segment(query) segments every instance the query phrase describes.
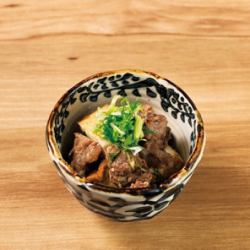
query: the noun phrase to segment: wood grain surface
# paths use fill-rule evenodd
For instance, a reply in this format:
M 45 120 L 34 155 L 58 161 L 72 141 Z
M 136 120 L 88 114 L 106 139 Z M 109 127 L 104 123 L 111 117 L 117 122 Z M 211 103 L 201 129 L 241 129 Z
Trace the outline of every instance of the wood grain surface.
M 106 249 L 110 250 L 147 249 L 250 249 L 250 35 L 250 0 L 222 0 L 208 1 L 196 0 L 166 1 L 162 0 L 148 1 L 125 0 L 119 1 L 87 1 L 74 0 L 70 1 L 0 0 L 0 7 L 0 208 L 0 249 Z M 45 126 L 49 114 L 54 104 L 65 91 L 75 83 L 96 72 L 122 68 L 137 68 L 152 71 L 168 78 L 181 86 L 195 101 L 204 118 L 207 134 L 207 145 L 203 159 L 191 180 L 177 200 L 161 214 L 151 220 L 127 223 L 119 223 L 93 213 L 84 208 L 80 204 L 65 188 L 48 156 L 44 138 Z

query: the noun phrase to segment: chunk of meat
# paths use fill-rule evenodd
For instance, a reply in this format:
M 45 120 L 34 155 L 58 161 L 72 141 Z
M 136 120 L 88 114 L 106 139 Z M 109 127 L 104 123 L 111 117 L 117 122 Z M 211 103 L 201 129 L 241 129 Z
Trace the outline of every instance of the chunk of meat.
M 143 171 L 147 171 L 147 166 L 145 161 L 136 156 L 126 154 L 123 150 L 120 153 L 112 163 L 111 163 L 109 171 L 110 184 L 113 186 L 120 187 L 129 187 L 131 183 L 135 182 L 143 173 Z
M 146 148 L 150 147 L 154 147 L 156 146 L 162 150 L 165 146 L 167 141 L 168 141 L 170 134 L 170 130 L 167 126 L 167 120 L 165 116 L 161 115 L 156 115 L 158 114 L 153 113 L 152 108 L 146 107 L 144 105 L 144 112 L 146 112 L 145 118 L 145 124 L 148 129 L 149 129 L 149 133 L 145 133 L 145 137 L 147 140 L 145 147 L 146 145 Z
M 161 163 L 161 161 L 152 153 L 146 149 L 143 149 L 139 154 L 140 157 L 146 161 L 147 165 L 151 168 L 158 168 L 158 167 Z
M 126 186 L 129 182 L 129 179 L 132 173 L 132 169 L 129 163 L 125 152 L 122 151 L 111 164 L 110 167 L 109 171 L 110 183 L 114 185 L 115 186 L 122 187 Z
M 167 178 L 182 168 L 183 164 L 183 160 L 182 159 L 176 151 L 169 146 L 168 146 L 163 150 L 155 148 L 150 151 L 146 149 L 141 152 L 140 151 L 140 156 L 147 162 L 148 166 L 157 169 L 162 178 Z
M 73 152 L 73 158 L 71 164 L 74 169 L 82 176 L 85 172 L 87 165 L 96 161 L 97 161 L 99 157 L 102 152 L 102 148 L 101 147 L 98 143 L 91 140 L 87 137 L 79 133 L 75 133 L 75 137 L 74 144 L 72 152 Z
M 137 179 L 136 180 L 136 181 L 130 185 L 130 188 L 146 188 L 150 187 L 150 185 L 152 181 L 154 178 L 154 177 L 151 172 L 147 172 L 143 174 Z
M 164 177 L 168 177 L 172 175 L 178 171 L 183 167 L 184 162 L 180 155 L 172 148 L 169 146 L 167 146 L 164 151 L 164 155 L 165 153 L 164 159 L 162 159 L 162 163 L 163 163 L 159 168 L 159 173 Z

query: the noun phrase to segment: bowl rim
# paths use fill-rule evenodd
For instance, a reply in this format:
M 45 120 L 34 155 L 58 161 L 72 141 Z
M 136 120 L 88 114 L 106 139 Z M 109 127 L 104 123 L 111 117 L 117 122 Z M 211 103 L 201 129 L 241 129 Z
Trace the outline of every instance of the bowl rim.
M 60 162 L 60 166 L 80 185 L 88 186 L 88 187 L 107 192 L 122 193 L 138 194 L 157 193 L 168 190 L 175 187 L 179 182 L 172 183 L 172 180 L 176 179 L 181 180 L 185 179 L 195 168 L 196 167 L 191 168 L 196 164 L 198 164 L 202 156 L 205 147 L 206 135 L 205 137 L 204 123 L 200 113 L 196 106 L 190 97 L 186 94 L 184 90 L 174 83 L 168 79 L 160 76 L 158 74 L 148 71 L 137 69 L 122 69 L 116 70 L 106 71 L 94 74 L 88 77 L 77 83 L 67 90 L 56 103 L 52 110 L 50 114 L 46 125 L 45 136 L 46 144 L 49 152 L 52 159 L 55 158 Z M 81 85 L 86 83 L 91 80 L 101 77 L 112 75 L 119 73 L 134 73 L 147 75 L 152 76 L 157 79 L 165 80 L 183 94 L 193 108 L 197 121 L 197 134 L 194 151 L 189 156 L 185 164 L 182 169 L 178 171 L 169 178 L 170 182 L 168 184 L 165 188 L 139 188 L 135 189 L 127 188 L 117 188 L 105 186 L 101 184 L 84 182 L 84 178 L 80 177 L 73 169 L 68 162 L 64 160 L 58 147 L 54 134 L 52 127 L 55 116 L 58 111 L 58 109 L 65 98 Z

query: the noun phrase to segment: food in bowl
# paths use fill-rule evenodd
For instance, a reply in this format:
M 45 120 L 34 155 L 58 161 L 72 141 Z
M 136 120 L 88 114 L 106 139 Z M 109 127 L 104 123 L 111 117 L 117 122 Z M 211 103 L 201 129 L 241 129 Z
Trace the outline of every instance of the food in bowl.
M 131 101 L 126 97 L 115 95 L 110 104 L 100 107 L 94 112 L 87 116 L 82 118 L 78 123 L 81 129 L 82 133 L 74 133 L 74 142 L 73 147 L 70 153 L 71 159 L 71 165 L 78 175 L 86 178 L 86 182 L 96 183 L 100 183 L 107 186 L 121 188 L 149 188 L 158 187 L 172 175 L 181 169 L 184 163 L 183 159 L 171 143 L 173 137 L 166 117 L 155 112 L 150 104 L 142 103 L 139 100 Z
M 79 201 L 83 205 L 93 211 L 120 221 L 131 221 L 151 218 L 158 214 L 172 203 L 190 180 L 202 157 L 205 145 L 205 132 L 201 115 L 191 98 L 178 86 L 167 79 L 156 74 L 144 71 L 131 69 L 98 73 L 83 80 L 68 90 L 64 94 L 57 102 L 50 115 L 46 128 L 46 144 L 58 174 L 67 188 Z M 133 102 L 137 100 L 144 110 L 148 110 L 153 117 L 161 117 L 160 121 L 167 126 L 157 126 L 156 130 L 160 134 L 163 128 L 167 130 L 166 134 L 169 139 L 164 141 L 164 145 L 170 150 L 170 154 L 176 153 L 182 157 L 182 165 L 179 170 L 171 168 L 174 173 L 164 173 L 166 177 L 161 179 L 155 179 L 148 184 L 148 179 L 142 181 L 142 186 L 150 185 L 145 188 L 136 188 L 131 186 L 137 182 L 128 180 L 119 174 L 114 175 L 117 182 L 105 184 L 105 177 L 110 169 L 106 166 L 104 149 L 109 144 L 117 146 L 117 141 L 127 148 L 122 150 L 130 155 L 141 157 L 144 151 L 134 148 L 128 150 L 127 147 L 134 146 L 133 141 L 124 144 L 123 132 L 127 134 L 127 129 L 114 137 L 116 143 L 112 143 L 104 137 L 102 130 L 104 118 L 94 119 L 99 109 L 104 112 L 106 108 L 110 106 L 114 97 L 118 95 L 129 98 L 125 102 Z M 82 150 L 81 142 L 78 149 L 74 145 L 79 138 L 84 140 L 84 144 L 92 147 L 100 151 L 100 160 L 98 155 L 86 155 L 91 162 L 86 162 L 86 156 L 81 159 L 85 161 L 85 167 L 78 167 L 72 162 L 74 157 L 74 150 Z M 152 153 L 161 140 L 153 133 L 147 133 L 143 128 L 143 137 L 138 131 L 139 140 L 137 144 L 145 149 L 148 142 L 144 140 L 146 136 L 151 136 L 156 139 L 151 141 Z M 112 102 L 119 107 L 122 100 L 120 97 Z M 148 164 L 146 170 L 154 175 L 149 169 L 154 169 L 154 164 Z M 112 160 L 119 159 L 115 153 L 110 155 Z M 145 126 L 147 121 L 145 117 L 141 117 Z M 166 150 L 163 146 L 159 152 Z M 140 121 L 136 127 L 141 127 Z M 136 173 L 138 180 L 141 176 Z M 73 149 L 69 158 L 69 152 Z M 120 168 L 123 164 L 117 164 Z M 135 130 L 129 128 L 130 132 Z M 96 133 L 91 133 L 94 129 Z

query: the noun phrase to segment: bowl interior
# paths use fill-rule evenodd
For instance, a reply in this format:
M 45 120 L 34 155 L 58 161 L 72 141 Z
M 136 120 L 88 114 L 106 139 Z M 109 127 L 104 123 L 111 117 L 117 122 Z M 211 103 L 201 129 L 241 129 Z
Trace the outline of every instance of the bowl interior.
M 79 83 L 69 90 L 58 102 L 48 122 L 48 127 L 51 128 L 51 136 L 54 143 L 62 157 L 67 162 L 68 156 L 73 144 L 73 132 L 78 131 L 77 122 L 85 116 L 91 113 L 101 106 L 110 102 L 112 97 L 118 94 L 123 96 L 127 96 L 131 100 L 138 99 L 142 102 L 152 105 L 156 113 L 162 114 L 166 116 L 168 120 L 168 124 L 175 139 L 176 147 L 186 162 L 192 158 L 198 142 L 199 134 L 202 129 L 202 122 L 198 112 L 195 106 L 189 97 L 178 87 L 168 80 L 162 78 L 154 74 L 135 70 L 136 71 L 128 71 L 108 72 L 95 75 Z

